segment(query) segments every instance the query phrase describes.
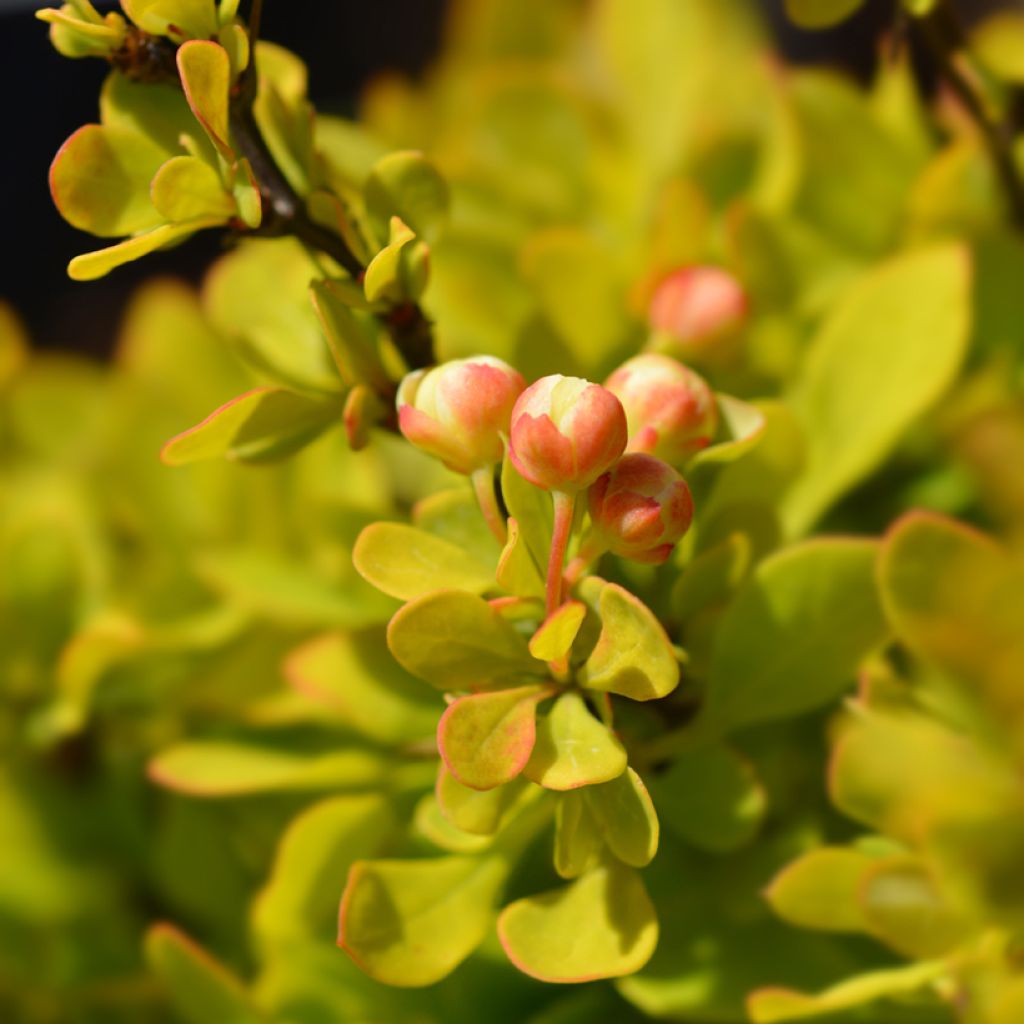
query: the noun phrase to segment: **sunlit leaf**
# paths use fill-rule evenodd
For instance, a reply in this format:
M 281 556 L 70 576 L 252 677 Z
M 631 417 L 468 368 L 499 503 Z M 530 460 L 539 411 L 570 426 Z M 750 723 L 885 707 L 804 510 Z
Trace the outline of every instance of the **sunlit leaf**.
M 104 276 L 115 268 L 169 245 L 173 245 L 199 230 L 218 225 L 221 219 L 206 218 L 175 224 L 165 224 L 110 247 L 76 256 L 68 264 L 68 274 L 73 280 L 82 281 L 94 280 Z
M 185 95 L 191 109 L 220 153 L 228 159 L 234 158 L 229 141 L 229 125 L 228 112 L 231 77 L 230 60 L 226 51 L 217 43 L 199 39 L 186 42 L 177 50 L 177 63 Z
M 543 622 L 529 642 L 529 650 L 534 657 L 544 661 L 553 661 L 567 657 L 582 624 L 586 613 L 586 607 L 582 602 L 570 601 L 562 605 Z
M 838 932 L 867 932 L 867 923 L 858 899 L 861 881 L 876 859 L 855 847 L 832 847 L 824 846 L 810 851 L 789 865 L 773 879 L 765 894 L 776 913 L 785 920 L 799 927 Z
M 786 13 L 799 26 L 806 29 L 816 29 L 825 28 L 843 21 L 863 5 L 864 0 L 785 0 Z
M 365 184 L 365 197 L 368 211 L 375 221 L 380 239 L 386 238 L 388 222 L 396 215 L 417 235 L 429 242 L 435 241 L 446 220 L 449 198 L 447 185 L 434 166 L 420 152 L 400 151 L 390 153 L 375 164 Z
M 217 21 L 214 0 L 125 0 L 122 4 L 126 14 L 139 28 L 156 35 L 169 35 L 180 41 L 182 35 L 196 39 L 206 39 L 217 32 Z
M 654 804 L 640 776 L 632 768 L 628 768 L 617 778 L 601 784 L 585 787 L 583 795 L 608 848 L 621 861 L 634 867 L 645 867 L 657 853 L 660 832 L 659 823 Z
M 179 156 L 171 159 L 161 166 L 152 181 L 150 191 L 153 205 L 163 218 L 172 222 L 180 222 L 200 218 L 220 218 L 226 220 L 235 214 L 236 208 L 233 198 L 224 188 L 215 170 L 207 163 L 195 157 Z

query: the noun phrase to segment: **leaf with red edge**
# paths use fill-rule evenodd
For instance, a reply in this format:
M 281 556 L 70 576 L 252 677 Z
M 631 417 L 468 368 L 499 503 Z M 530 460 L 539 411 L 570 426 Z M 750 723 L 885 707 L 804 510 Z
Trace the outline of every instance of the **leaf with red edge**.
M 231 82 L 230 59 L 223 47 L 216 43 L 203 40 L 194 40 L 181 45 L 177 54 L 177 63 L 184 93 L 191 109 L 213 143 L 225 158 L 233 160 L 234 154 L 229 142 L 229 91 Z

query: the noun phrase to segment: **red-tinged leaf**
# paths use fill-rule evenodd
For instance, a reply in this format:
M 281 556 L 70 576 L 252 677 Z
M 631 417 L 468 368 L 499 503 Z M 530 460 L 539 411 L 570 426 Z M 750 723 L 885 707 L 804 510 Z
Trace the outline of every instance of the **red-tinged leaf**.
M 177 54 L 177 62 L 183 88 L 190 107 L 216 147 L 228 159 L 233 159 L 234 154 L 229 142 L 229 128 L 228 111 L 231 74 L 229 55 L 218 43 L 202 40 L 194 40 L 181 45 Z
M 465 696 L 452 703 L 442 717 L 438 727 L 438 746 L 447 768 L 458 782 L 477 790 L 487 790 L 511 781 L 522 771 L 533 750 L 536 733 L 536 705 L 551 694 L 551 689 L 537 685 L 489 693 Z

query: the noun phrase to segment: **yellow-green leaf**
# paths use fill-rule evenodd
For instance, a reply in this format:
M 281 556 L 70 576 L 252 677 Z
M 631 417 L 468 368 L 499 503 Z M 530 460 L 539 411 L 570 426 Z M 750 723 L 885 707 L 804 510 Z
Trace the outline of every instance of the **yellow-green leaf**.
M 836 24 L 846 19 L 863 5 L 864 0 L 785 0 L 785 9 L 790 18 L 799 26 L 806 29 L 822 29 Z
M 567 657 L 586 615 L 586 607 L 582 602 L 570 601 L 560 606 L 540 626 L 529 642 L 529 650 L 534 657 L 544 661 L 554 661 Z
M 171 159 L 161 166 L 151 183 L 150 192 L 153 205 L 163 218 L 172 222 L 180 222 L 200 218 L 219 218 L 226 221 L 237 213 L 234 198 L 225 189 L 216 171 L 203 160 L 190 156 L 179 156 Z
M 191 109 L 214 145 L 226 159 L 233 159 L 234 154 L 229 142 L 229 92 L 231 81 L 230 59 L 225 49 L 217 43 L 204 40 L 192 40 L 182 45 L 177 51 L 177 63 L 184 93 Z

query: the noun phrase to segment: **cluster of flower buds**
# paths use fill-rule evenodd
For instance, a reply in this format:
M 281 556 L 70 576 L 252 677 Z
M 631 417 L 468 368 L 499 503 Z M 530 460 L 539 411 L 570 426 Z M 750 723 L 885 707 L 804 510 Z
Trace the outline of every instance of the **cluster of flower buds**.
M 409 374 L 398 388 L 399 429 L 413 444 L 441 459 L 451 469 L 472 476 L 476 483 L 490 478 L 507 445 L 510 459 L 522 478 L 552 493 L 555 504 L 555 533 L 549 577 L 549 598 L 557 603 L 556 576 L 559 581 L 578 495 L 586 491 L 592 527 L 579 552 L 589 560 L 605 550 L 644 563 L 662 563 L 690 525 L 694 510 L 689 488 L 675 467 L 710 442 L 718 422 L 714 396 L 702 377 L 665 355 L 647 354 L 632 358 L 610 376 L 605 387 L 576 377 L 547 376 L 526 387 L 522 376 L 504 361 L 484 355 Z M 478 488 L 484 513 L 493 520 L 497 506 Z

